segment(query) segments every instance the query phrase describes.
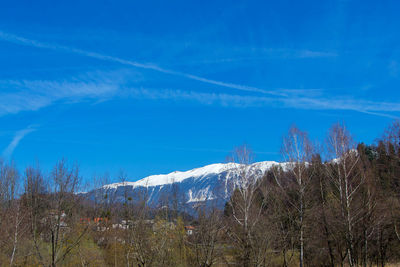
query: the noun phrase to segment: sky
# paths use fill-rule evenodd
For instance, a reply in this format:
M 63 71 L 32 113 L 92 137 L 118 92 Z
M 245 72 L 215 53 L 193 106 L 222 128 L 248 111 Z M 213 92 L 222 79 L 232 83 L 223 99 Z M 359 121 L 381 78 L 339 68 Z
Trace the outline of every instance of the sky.
M 254 152 L 256 161 L 281 160 L 280 149 L 282 138 L 293 123 L 322 143 L 330 126 L 337 122 L 345 123 L 356 141 L 372 144 L 391 121 L 400 117 L 400 22 L 399 1 L 176 1 L 2 1 L 0 10 L 0 155 L 6 161 L 14 161 L 20 169 L 36 163 L 48 171 L 61 157 L 78 163 L 84 180 L 90 183 L 95 176 L 109 175 L 111 181 L 115 181 L 122 170 L 132 182 L 148 175 L 189 169 L 223 161 L 233 148 L 246 143 Z

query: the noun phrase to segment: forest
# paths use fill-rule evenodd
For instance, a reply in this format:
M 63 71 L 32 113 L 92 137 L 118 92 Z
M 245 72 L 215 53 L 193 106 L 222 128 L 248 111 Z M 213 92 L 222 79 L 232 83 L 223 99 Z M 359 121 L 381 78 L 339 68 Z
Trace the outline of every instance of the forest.
M 111 193 L 106 190 L 90 199 L 79 193 L 83 184 L 78 165 L 61 159 L 47 174 L 37 163 L 20 171 L 13 162 L 0 162 L 0 266 L 97 266 L 197 266 L 201 267 L 222 266 L 287 266 L 400 266 L 400 121 L 393 121 L 372 144 L 357 143 L 343 123 L 334 124 L 327 132 L 326 138 L 320 143 L 310 139 L 309 135 L 295 126 L 291 127 L 282 140 L 281 151 L 283 165 L 273 167 L 260 177 L 249 167 L 255 157 L 247 146 L 237 147 L 229 157 L 229 161 L 236 163 L 238 176 L 232 183 L 232 194 L 221 210 L 214 204 L 196 206 L 196 214 L 188 214 L 178 190 L 172 190 L 157 207 L 148 206 L 146 191 L 134 199 L 128 196 L 122 201 L 116 201 Z

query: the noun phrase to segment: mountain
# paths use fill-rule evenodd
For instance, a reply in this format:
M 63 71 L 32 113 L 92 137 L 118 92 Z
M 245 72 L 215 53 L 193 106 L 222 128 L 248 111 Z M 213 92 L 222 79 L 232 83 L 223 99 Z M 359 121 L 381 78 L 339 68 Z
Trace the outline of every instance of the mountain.
M 176 201 L 187 204 L 186 206 L 195 206 L 200 203 L 211 202 L 218 203 L 219 206 L 224 205 L 229 198 L 233 189 L 238 183 L 242 168 L 246 168 L 251 175 L 258 178 L 262 177 L 265 172 L 275 165 L 282 165 L 286 164 L 272 161 L 265 161 L 256 163 L 246 166 L 233 163 L 221 163 L 213 164 L 183 172 L 177 171 L 167 174 L 153 175 L 146 177 L 135 182 L 122 182 L 105 185 L 88 193 L 89 198 L 94 199 L 97 197 L 107 198 L 111 201 L 122 202 L 127 199 L 131 200 L 146 199 L 151 206 L 155 207 Z

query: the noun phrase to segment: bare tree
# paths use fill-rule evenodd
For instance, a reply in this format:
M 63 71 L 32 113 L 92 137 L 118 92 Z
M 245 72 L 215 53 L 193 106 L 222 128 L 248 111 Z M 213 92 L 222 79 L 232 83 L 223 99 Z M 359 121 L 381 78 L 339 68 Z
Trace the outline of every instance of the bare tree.
M 385 145 L 387 150 L 391 149 L 388 147 L 392 146 L 394 148 L 392 148 L 396 154 L 400 152 L 400 120 L 394 120 L 385 130 L 383 135 L 381 139 L 381 141 L 383 141 Z
M 378 160 L 377 164 L 378 174 L 383 181 L 382 181 L 385 185 L 384 192 L 385 190 L 385 196 L 390 202 L 389 208 L 394 231 L 397 238 L 400 242 L 400 214 L 399 210 L 400 204 L 400 175 L 399 177 L 400 169 L 397 164 L 400 160 L 400 120 L 395 120 L 386 128 L 382 137 L 379 141 L 378 150 Z
M 77 189 L 79 181 L 79 171 L 77 166 L 69 167 L 65 160 L 61 160 L 55 166 L 49 177 L 50 181 L 47 185 L 39 168 L 27 167 L 25 174 L 25 192 L 23 198 L 26 207 L 29 212 L 30 229 L 36 255 L 39 263 L 43 266 L 50 266 L 54 267 L 66 259 L 69 254 L 78 246 L 86 232 L 87 228 L 83 229 L 75 227 L 79 222 L 78 197 L 75 193 Z M 50 253 L 41 248 L 48 243 L 50 244 Z
M 55 165 L 51 174 L 51 185 L 50 183 L 52 202 L 52 208 L 48 214 L 46 221 L 51 237 L 51 266 L 55 267 L 59 262 L 63 261 L 80 242 L 82 238 L 86 233 L 87 227 L 81 231 L 76 233 L 73 232 L 74 224 L 79 222 L 78 218 L 79 214 L 77 207 L 78 201 L 76 194 L 79 184 L 80 179 L 79 172 L 77 165 L 70 167 L 65 160 L 61 160 Z
M 151 235 L 152 231 L 149 219 L 149 195 L 147 182 L 144 187 L 136 188 L 136 195 L 134 199 L 128 201 L 129 203 L 129 216 L 127 221 L 128 225 L 128 230 L 125 236 L 125 243 L 129 248 L 129 257 L 135 265 L 141 267 L 152 266 L 156 253 L 154 253 L 155 248 L 151 242 Z
M 26 232 L 27 228 L 23 223 L 26 216 L 22 209 L 20 200 L 16 198 L 18 194 L 19 174 L 14 164 L 14 163 L 7 164 L 1 161 L 0 162 L 0 226 L 1 230 L 0 247 L 6 250 L 5 252 L 9 258 L 10 267 L 14 265 L 19 246 L 20 240 Z
M 230 160 L 234 167 L 231 173 L 231 184 L 233 193 L 228 203 L 232 219 L 232 225 L 228 234 L 233 238 L 234 243 L 238 246 L 240 251 L 239 258 L 243 266 L 261 266 L 265 263 L 267 239 L 262 241 L 264 242 L 259 243 L 260 240 L 256 240 L 255 235 L 259 223 L 261 219 L 264 206 L 263 193 L 260 187 L 260 178 L 264 175 L 251 164 L 253 160 L 253 153 L 245 144 L 235 149 L 230 158 Z
M 46 266 L 42 252 L 40 248 L 40 236 L 43 229 L 41 226 L 41 220 L 44 216 L 48 203 L 47 203 L 45 194 L 47 193 L 46 189 L 46 185 L 41 171 L 38 165 L 35 167 L 27 167 L 25 171 L 24 180 L 24 193 L 22 197 L 22 200 L 28 212 L 29 216 L 30 232 L 34 247 L 33 250 L 37 258 L 38 263 L 43 266 Z
M 314 155 L 311 163 L 314 173 L 315 179 L 313 179 L 312 190 L 311 197 L 314 197 L 314 202 L 312 214 L 310 218 L 311 222 L 314 226 L 311 231 L 316 235 L 314 241 L 318 247 L 315 248 L 320 248 L 326 246 L 324 250 L 328 253 L 329 259 L 326 264 L 328 266 L 328 262 L 331 267 L 335 267 L 335 259 L 333 241 L 335 237 L 331 226 L 333 219 L 329 210 L 329 196 L 331 192 L 330 184 L 325 172 L 325 167 L 323 163 L 319 154 Z M 323 234 L 323 238 L 319 238 L 321 232 Z M 325 253 L 322 258 L 327 258 Z M 315 230 L 316 228 L 321 231 Z
M 352 267 L 356 265 L 356 258 L 354 248 L 354 224 L 360 219 L 361 211 L 356 208 L 356 199 L 358 192 L 360 192 L 361 186 L 364 182 L 365 178 L 360 172 L 358 166 L 360 162 L 360 158 L 359 154 L 356 150 L 355 144 L 350 134 L 345 126 L 339 123 L 332 126 L 327 139 L 327 148 L 330 155 L 331 162 L 326 165 L 326 171 L 335 189 L 336 194 L 334 194 L 340 207 L 340 211 L 339 215 L 344 229 L 346 244 L 346 253 L 349 265 Z
M 309 168 L 314 151 L 314 147 L 308 137 L 307 133 L 300 130 L 295 126 L 292 126 L 289 130 L 288 134 L 283 139 L 281 151 L 283 157 L 286 163 L 286 171 L 291 172 L 290 176 L 275 175 L 275 178 L 278 185 L 282 190 L 283 194 L 287 195 L 287 199 L 295 209 L 297 212 L 296 220 L 299 231 L 299 235 L 298 239 L 299 243 L 299 263 L 300 267 L 304 266 L 304 231 L 305 225 L 304 225 L 308 201 L 306 198 L 306 193 L 313 175 L 312 169 Z M 294 183 L 283 183 L 282 179 L 290 179 L 292 176 Z M 294 198 L 288 195 L 289 191 L 295 191 Z
M 198 267 L 210 267 L 217 264 L 218 260 L 222 258 L 221 241 L 225 231 L 226 226 L 223 220 L 222 213 L 221 211 L 214 207 L 209 208 L 205 207 L 199 207 L 197 211 L 197 215 L 196 226 L 193 231 L 190 235 L 188 240 L 189 244 L 193 249 L 194 255 L 194 261 Z

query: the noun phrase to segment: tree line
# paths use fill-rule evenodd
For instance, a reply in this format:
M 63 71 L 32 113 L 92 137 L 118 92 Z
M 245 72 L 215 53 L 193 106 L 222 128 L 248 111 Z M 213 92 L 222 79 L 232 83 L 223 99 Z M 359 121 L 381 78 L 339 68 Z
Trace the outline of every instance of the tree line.
M 195 214 L 185 213 L 186 202 L 177 186 L 172 186 L 170 193 L 162 197 L 157 208 L 148 204 L 149 195 L 145 187 L 133 198 L 127 193 L 119 200 L 111 188 L 105 187 L 90 196 L 78 193 L 82 186 L 82 179 L 77 165 L 60 159 L 49 173 L 45 173 L 39 165 L 29 166 L 21 173 L 13 163 L 0 162 L 0 266 L 197 266 L 202 267 L 225 266 L 396 266 L 400 261 L 400 122 L 395 120 L 373 144 L 356 143 L 345 125 L 339 123 L 330 127 L 324 144 L 318 144 L 309 138 L 308 134 L 295 126 L 291 127 L 282 141 L 282 162 L 261 173 L 253 163 L 254 155 L 246 145 L 235 149 L 229 158 L 235 169 L 228 182 L 231 194 L 223 209 L 215 202 L 224 198 L 207 201 L 207 205 L 198 203 Z M 108 182 L 107 176 L 94 178 L 92 182 L 100 187 Z M 122 183 L 126 181 L 126 175 L 122 172 L 119 177 Z M 213 192 L 216 196 L 227 192 Z

